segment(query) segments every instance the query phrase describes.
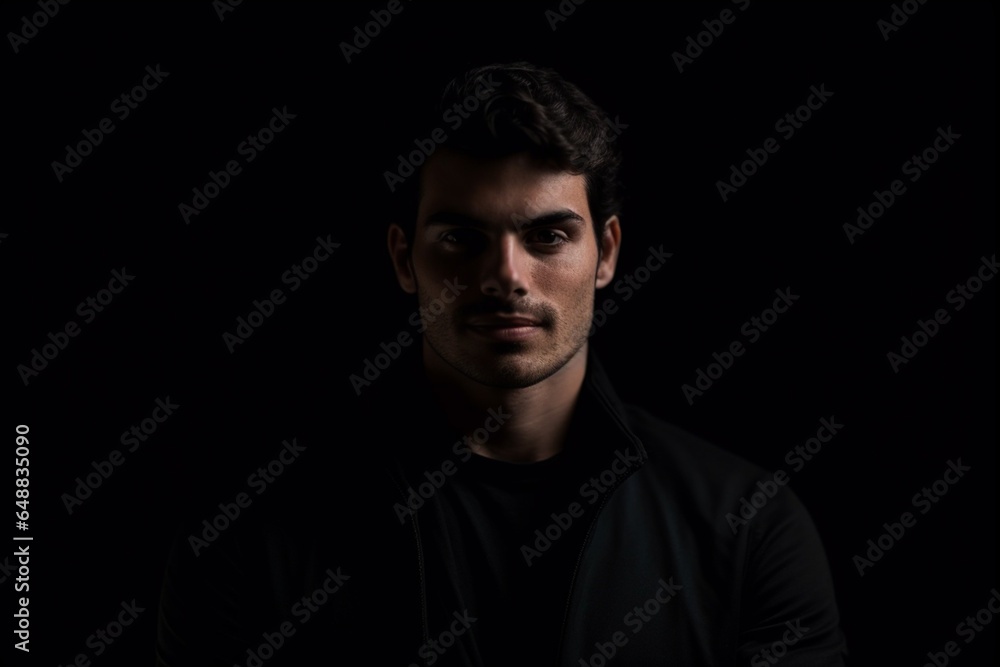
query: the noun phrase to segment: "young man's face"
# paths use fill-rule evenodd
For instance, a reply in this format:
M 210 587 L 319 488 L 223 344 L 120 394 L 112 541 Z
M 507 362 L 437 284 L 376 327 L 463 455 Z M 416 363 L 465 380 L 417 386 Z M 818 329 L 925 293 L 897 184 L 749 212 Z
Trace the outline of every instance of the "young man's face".
M 390 228 L 389 247 L 402 289 L 417 294 L 420 307 L 425 310 L 425 353 L 436 355 L 458 373 L 488 386 L 515 388 L 531 386 L 555 373 L 576 355 L 584 353 L 592 318 L 595 288 L 606 285 L 613 275 L 620 239 L 617 217 L 605 225 L 600 256 L 587 199 L 584 176 L 558 171 L 522 154 L 488 162 L 441 149 L 426 163 L 410 258 L 403 233 L 397 225 Z

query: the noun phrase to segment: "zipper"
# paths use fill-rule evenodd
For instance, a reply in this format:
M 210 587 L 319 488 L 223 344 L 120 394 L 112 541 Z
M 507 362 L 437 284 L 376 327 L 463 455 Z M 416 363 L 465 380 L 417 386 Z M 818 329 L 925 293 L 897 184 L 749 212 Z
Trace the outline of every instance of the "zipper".
M 558 667 L 562 664 L 566 638 L 566 633 L 569 614 L 578 572 L 593 531 L 601 512 L 615 491 L 635 472 L 646 462 L 642 461 L 637 466 L 631 467 L 614 486 L 610 488 L 598 506 L 589 525 L 579 552 L 570 581 L 569 590 L 566 601 L 562 625 L 560 631 L 560 641 L 555 664 Z
M 571 577 L 560 633 L 560 639 L 555 666 L 559 667 L 562 663 L 566 639 L 566 634 L 570 609 L 580 565 L 590 541 L 591 536 L 601 512 L 615 491 L 630 477 L 645 464 L 645 451 L 641 442 L 633 435 L 628 427 L 620 417 L 611 400 L 597 383 L 591 381 L 591 386 L 597 400 L 620 430 L 625 433 L 636 447 L 642 458 L 636 466 L 630 466 L 626 473 L 608 491 L 597 508 L 589 525 L 579 552 Z

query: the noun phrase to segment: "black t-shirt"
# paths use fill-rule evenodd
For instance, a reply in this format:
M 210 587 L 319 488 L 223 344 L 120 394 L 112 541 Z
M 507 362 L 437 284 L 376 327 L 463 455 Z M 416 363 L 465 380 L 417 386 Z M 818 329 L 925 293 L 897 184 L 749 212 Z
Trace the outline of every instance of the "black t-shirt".
M 581 457 L 570 447 L 550 458 L 536 463 L 508 463 L 474 454 L 437 493 L 433 511 L 421 515 L 427 562 L 429 591 L 455 590 L 458 600 L 431 594 L 429 601 L 431 635 L 436 634 L 435 618 L 445 620 L 468 609 L 475 622 L 470 629 L 483 667 L 537 666 L 552 665 L 556 659 L 571 580 L 579 553 L 593 514 L 591 507 L 580 499 L 578 489 L 584 478 Z M 582 516 L 572 516 L 567 507 L 575 501 L 583 510 Z M 442 576 L 452 580 L 452 586 L 435 586 Z M 445 562 L 454 566 L 450 574 Z

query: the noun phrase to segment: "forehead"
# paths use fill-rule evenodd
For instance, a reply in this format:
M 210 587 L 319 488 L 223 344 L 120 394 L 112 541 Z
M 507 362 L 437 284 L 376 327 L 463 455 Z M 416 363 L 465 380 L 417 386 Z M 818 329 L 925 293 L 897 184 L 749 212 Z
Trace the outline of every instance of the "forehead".
M 524 153 L 493 160 L 481 159 L 439 148 L 423 168 L 421 178 L 421 195 L 417 215 L 418 227 L 433 213 L 444 210 L 460 213 L 488 222 L 499 224 L 509 223 L 512 216 L 532 217 L 550 210 L 569 209 L 577 213 L 589 223 L 591 219 L 587 201 L 586 182 L 584 175 L 562 171 Z

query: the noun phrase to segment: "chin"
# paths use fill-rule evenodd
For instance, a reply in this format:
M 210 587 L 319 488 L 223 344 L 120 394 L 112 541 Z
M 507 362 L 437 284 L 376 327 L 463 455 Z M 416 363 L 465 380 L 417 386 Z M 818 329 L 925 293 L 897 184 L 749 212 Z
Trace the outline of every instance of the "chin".
M 481 348 L 474 350 L 451 350 L 444 354 L 438 353 L 446 363 L 461 374 L 485 386 L 506 389 L 517 389 L 529 387 L 543 381 L 561 370 L 575 354 L 577 350 L 564 350 L 562 354 L 551 349 L 539 350 L 538 346 L 512 342 L 492 343 L 486 351 Z
M 501 364 L 491 368 L 483 369 L 481 382 L 489 386 L 512 389 L 530 387 L 544 380 L 560 369 L 555 367 L 550 370 L 509 364 Z

